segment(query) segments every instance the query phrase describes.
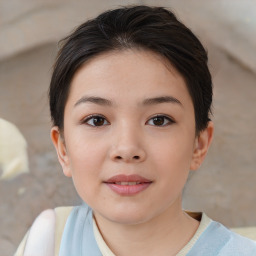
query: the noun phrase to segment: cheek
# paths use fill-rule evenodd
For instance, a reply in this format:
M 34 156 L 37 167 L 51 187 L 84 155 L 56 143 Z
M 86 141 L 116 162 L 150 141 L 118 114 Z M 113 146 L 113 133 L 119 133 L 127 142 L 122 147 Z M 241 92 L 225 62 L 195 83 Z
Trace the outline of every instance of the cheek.
M 69 143 L 67 141 L 67 146 L 70 163 L 70 169 L 72 174 L 72 178 L 77 191 L 81 198 L 88 203 L 90 202 L 90 199 L 96 191 L 98 185 L 101 181 L 101 172 L 105 157 L 105 151 L 102 144 L 98 141 L 92 140 L 83 137 L 82 140 L 80 136 L 74 137 L 76 136 L 70 136 Z
M 89 143 L 85 143 L 82 145 L 78 145 L 72 149 L 69 151 L 73 153 L 69 154 L 71 170 L 74 176 L 75 175 L 77 174 L 82 175 L 88 175 L 91 173 L 98 173 L 98 169 L 99 165 L 102 163 L 104 157 L 103 153 L 103 149 L 98 146 L 100 145 L 90 145 Z
M 154 162 L 158 163 L 160 167 L 161 166 L 166 168 L 163 169 L 169 168 L 170 170 L 177 169 L 186 170 L 186 168 L 189 168 L 193 153 L 193 141 L 189 135 L 190 134 L 182 133 L 179 135 L 177 133 L 172 136 L 167 136 L 159 141 L 153 143 L 154 147 L 151 147 L 151 151 L 150 155 L 155 158 Z
M 160 184 L 159 184 L 162 189 L 162 196 L 165 197 L 167 196 L 170 200 L 177 198 L 181 193 L 186 183 L 188 176 L 190 167 L 191 157 L 191 152 L 182 146 L 180 145 L 171 148 L 167 145 L 161 149 L 158 149 L 163 152 L 157 157 L 156 161 L 157 175 L 157 179 Z
M 99 143 L 90 143 L 90 141 L 83 143 L 81 141 L 71 145 L 73 146 L 69 148 L 71 154 L 69 155 L 70 161 L 70 167 L 71 169 L 73 182 L 78 193 L 82 199 L 90 205 L 92 204 L 92 199 L 94 199 L 98 189 L 99 189 L 99 185 L 101 181 L 100 177 L 101 177 L 102 164 L 104 161 L 104 156 L 103 149 Z
M 192 160 L 193 150 L 193 143 L 189 136 L 183 133 L 183 136 L 175 136 L 167 138 L 160 143 L 155 144 L 155 148 L 152 148 L 151 156 L 154 160 L 152 161 L 152 165 L 154 165 L 154 169 L 159 170 L 156 172 L 157 178 L 161 183 L 161 187 L 166 188 L 167 193 L 171 193 L 175 194 L 180 192 L 183 188 L 186 182 L 187 178 L 190 168 L 190 164 Z
M 75 130 L 67 136 L 68 140 L 66 143 L 71 166 L 71 169 L 74 171 L 82 170 L 88 172 L 95 168 L 97 165 L 103 161 L 104 153 L 105 152 L 103 140 L 101 140 L 95 136 L 91 136 L 83 131 L 84 130 L 80 128 Z

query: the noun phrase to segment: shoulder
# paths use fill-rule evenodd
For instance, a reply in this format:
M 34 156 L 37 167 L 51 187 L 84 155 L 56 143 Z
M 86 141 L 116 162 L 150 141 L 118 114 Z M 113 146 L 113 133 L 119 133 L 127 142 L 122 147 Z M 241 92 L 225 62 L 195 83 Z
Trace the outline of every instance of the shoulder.
M 25 236 L 19 246 L 14 256 L 29 255 L 37 255 L 38 251 L 43 251 L 41 252 L 46 253 L 42 255 L 57 255 L 53 253 L 58 251 L 61 238 L 64 227 L 67 219 L 73 207 L 58 207 L 54 209 L 47 209 L 40 213 L 33 223 L 30 229 Z
M 33 230 L 44 232 L 42 233 L 49 231 L 47 230 L 55 227 L 55 213 L 53 209 L 47 209 L 40 213 L 39 215 L 35 220 L 32 226 L 30 231 L 30 235 L 35 231 Z
M 38 255 L 38 252 L 42 252 L 41 256 L 42 255 L 54 255 L 54 241 L 55 219 L 55 214 L 54 210 L 50 209 L 43 211 L 35 220 L 29 231 L 27 233 L 20 244 L 15 254 L 15 256 L 24 256 L 28 255 L 32 256 L 34 255 Z
M 47 222 L 55 219 L 55 213 L 54 209 L 49 209 L 42 211 L 38 216 L 36 219 L 37 222 L 37 220 L 40 221 L 47 221 Z
M 212 238 L 215 239 L 219 239 L 226 242 L 220 247 L 219 256 L 225 255 L 240 256 L 249 256 L 256 255 L 256 242 L 246 237 L 240 235 L 232 231 L 221 224 L 217 222 L 213 221 L 212 224 L 213 229 L 211 230 L 214 230 L 214 226 L 216 228 L 214 233 L 213 234 Z
M 198 238 L 196 242 L 192 248 L 187 255 L 190 256 L 195 256 L 193 255 L 202 256 L 208 255 L 215 256 L 251 256 L 256 255 L 256 242 L 240 235 L 230 230 L 218 222 L 210 220 L 210 222 Z
M 44 252 L 46 256 L 47 255 L 53 255 L 54 251 L 54 244 L 55 222 L 55 214 L 54 210 L 50 209 L 43 211 L 35 220 L 30 230 L 27 240 L 25 250 L 25 255 L 36 255 L 36 252 Z
M 230 230 L 229 229 L 230 235 L 230 239 L 229 241 L 223 249 L 223 255 L 225 255 L 225 251 L 231 251 L 229 252 L 233 254 L 231 255 L 251 255 L 256 255 L 256 241 L 254 241 L 246 237 L 240 235 Z
M 240 235 L 248 238 L 252 240 L 256 241 L 256 226 L 250 226 L 248 227 L 243 227 L 235 228 L 231 228 L 231 232 L 232 231 Z

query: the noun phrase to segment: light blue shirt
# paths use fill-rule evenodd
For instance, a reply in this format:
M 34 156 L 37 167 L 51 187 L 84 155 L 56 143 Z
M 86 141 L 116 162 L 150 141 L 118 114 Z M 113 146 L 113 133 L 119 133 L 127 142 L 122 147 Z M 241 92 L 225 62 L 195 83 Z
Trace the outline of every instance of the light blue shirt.
M 229 230 L 219 223 L 212 220 L 208 226 L 198 239 L 186 256 L 256 256 L 256 242 L 241 236 Z M 85 204 L 80 206 L 74 207 L 69 217 L 65 226 L 61 242 L 60 251 L 59 255 L 62 256 L 103 256 L 102 255 L 95 239 L 93 229 L 93 218 L 92 209 Z

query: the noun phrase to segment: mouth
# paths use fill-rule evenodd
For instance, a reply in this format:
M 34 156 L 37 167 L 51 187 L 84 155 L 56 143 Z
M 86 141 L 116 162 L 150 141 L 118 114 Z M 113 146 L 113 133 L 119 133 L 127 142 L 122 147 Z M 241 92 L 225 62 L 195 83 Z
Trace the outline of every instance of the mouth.
M 143 182 L 115 182 L 111 184 L 124 185 L 128 185 L 128 186 L 141 184 Z
M 141 176 L 137 175 L 116 175 L 104 182 L 112 191 L 120 195 L 125 196 L 132 196 L 137 194 L 143 191 L 149 187 L 153 182 L 153 181 L 147 179 Z

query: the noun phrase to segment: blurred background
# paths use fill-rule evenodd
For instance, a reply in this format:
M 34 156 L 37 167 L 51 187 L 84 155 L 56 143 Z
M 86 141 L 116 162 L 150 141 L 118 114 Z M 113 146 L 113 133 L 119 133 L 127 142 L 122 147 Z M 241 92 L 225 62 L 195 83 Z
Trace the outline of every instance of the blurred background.
M 59 206 L 78 204 L 80 201 L 73 187 L 72 180 L 64 177 L 49 137 L 51 124 L 49 116 L 47 93 L 52 67 L 57 51 L 57 42 L 82 22 L 106 9 L 128 4 L 146 4 L 170 7 L 182 21 L 190 27 L 201 40 L 208 50 L 214 85 L 214 106 L 215 138 L 207 158 L 202 167 L 191 176 L 184 192 L 184 208 L 196 211 L 204 211 L 212 218 L 228 226 L 233 227 L 256 225 L 256 75 L 256 0 L 217 0 L 213 1 L 197 0 L 142 1 L 86 0 L 21 0 L 0 1 L 0 117 L 16 125 L 26 140 L 30 171 L 13 178 L 0 180 L 0 251 L 2 256 L 12 255 L 27 230 L 35 218 L 42 210 Z M 4 136 L 0 128 L 0 134 L 7 142 L 10 135 Z

